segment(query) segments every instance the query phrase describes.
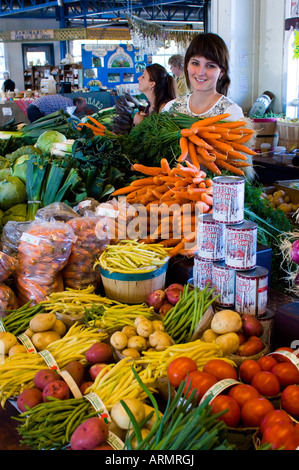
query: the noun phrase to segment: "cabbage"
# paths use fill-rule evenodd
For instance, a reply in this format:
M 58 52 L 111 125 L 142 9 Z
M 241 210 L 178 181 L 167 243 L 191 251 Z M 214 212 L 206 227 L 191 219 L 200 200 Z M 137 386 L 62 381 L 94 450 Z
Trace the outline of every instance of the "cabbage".
M 12 176 L 12 173 L 10 168 L 5 168 L 0 170 L 0 181 L 1 181 L 7 178 L 8 177 Z
M 52 147 L 53 143 L 58 142 L 63 142 L 67 140 L 66 136 L 61 133 L 57 131 L 51 130 L 42 133 L 39 137 L 36 143 L 36 147 L 44 152 L 50 152 Z
M 22 182 L 26 183 L 26 176 L 28 159 L 30 158 L 29 155 L 22 155 L 21 157 L 17 158 L 18 159 L 14 162 L 12 172 L 12 176 L 15 176 L 20 178 Z
M 25 184 L 17 177 L 11 176 L 4 180 L 0 181 L 0 209 L 5 211 L 14 205 L 25 202 L 27 196 Z
M 6 211 L 4 213 L 2 221 L 3 225 L 4 225 L 9 221 L 25 222 L 27 219 L 27 207 L 28 207 L 26 203 L 21 203 L 23 204 L 16 204 Z
M 0 156 L 0 169 L 2 169 L 6 168 L 10 166 L 10 161 L 6 158 L 2 156 Z

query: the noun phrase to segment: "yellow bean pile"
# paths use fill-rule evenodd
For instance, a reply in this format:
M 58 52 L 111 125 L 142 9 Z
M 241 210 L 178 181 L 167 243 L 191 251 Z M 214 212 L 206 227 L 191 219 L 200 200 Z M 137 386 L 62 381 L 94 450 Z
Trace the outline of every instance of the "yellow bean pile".
M 169 249 L 159 244 L 148 244 L 134 240 L 121 240 L 115 245 L 109 245 L 101 254 L 95 264 L 110 272 L 125 273 L 143 273 L 151 271 L 165 264 L 168 259 L 168 255 Z

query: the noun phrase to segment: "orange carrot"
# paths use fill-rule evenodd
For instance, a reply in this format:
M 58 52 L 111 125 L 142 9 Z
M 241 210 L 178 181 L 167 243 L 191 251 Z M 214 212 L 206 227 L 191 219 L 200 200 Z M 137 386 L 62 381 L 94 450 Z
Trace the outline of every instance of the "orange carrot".
M 217 151 L 215 149 L 212 151 L 210 151 L 210 155 L 214 156 L 215 160 L 217 157 L 218 159 L 227 160 L 227 155 L 223 154 L 222 153 Z
M 131 186 L 138 187 L 151 184 L 156 184 L 155 180 L 154 182 L 154 177 L 147 177 L 149 178 L 145 178 L 137 179 L 131 182 Z
M 222 136 L 222 134 L 218 133 L 205 132 L 201 132 L 197 134 L 199 137 L 205 140 L 208 139 L 220 139 Z
M 237 143 L 242 144 L 247 142 L 252 139 L 252 134 L 249 134 L 245 135 L 237 140 Z
M 91 116 L 87 116 L 88 118 L 89 119 L 98 127 L 104 130 L 107 128 L 102 124 L 96 120 L 96 119 Z
M 185 161 L 188 155 L 188 141 L 187 137 L 181 137 L 179 141 L 181 151 L 181 155 L 179 156 L 178 161 L 181 162 Z
M 207 161 L 199 155 L 198 154 L 198 158 L 200 165 L 201 165 L 205 167 L 210 171 L 217 175 L 221 175 L 221 171 L 220 170 L 216 165 L 214 162 L 209 162 Z
M 198 128 L 195 122 L 193 125 L 192 123 L 191 129 L 193 129 L 195 133 L 202 132 L 214 132 L 216 128 L 215 126 L 198 126 Z
M 150 167 L 140 164 L 136 163 L 132 165 L 132 170 L 135 171 L 140 172 L 147 175 L 151 176 L 155 176 L 160 174 L 161 172 L 161 168 L 159 167 Z
M 227 113 L 223 113 L 225 114 L 222 114 L 208 118 L 204 118 L 198 121 L 192 125 L 191 128 L 192 126 L 196 127 L 209 126 L 227 118 L 231 115 Z
M 78 126 L 84 126 L 89 128 L 93 130 L 94 131 L 99 132 L 99 128 L 88 123 L 79 123 Z
M 222 152 L 226 153 L 229 151 L 227 150 L 232 150 L 232 146 L 221 141 L 217 140 L 212 140 L 210 138 L 208 142 L 213 146 L 213 148 L 219 149 Z
M 211 145 L 210 145 L 204 140 L 200 138 L 196 135 L 194 135 L 189 137 L 189 141 L 190 141 L 196 145 L 196 146 L 201 147 L 208 149 L 212 149 Z
M 188 143 L 188 150 L 189 156 L 192 162 L 192 164 L 197 168 L 195 169 L 199 169 L 200 166 L 197 158 L 197 154 L 195 144 L 190 141 Z
M 181 129 L 180 134 L 181 132 L 181 136 L 186 137 L 188 137 L 195 134 L 195 131 L 191 128 L 189 129 Z
M 212 162 L 216 159 L 211 150 L 210 153 L 205 149 L 199 148 L 197 150 L 198 155 L 199 155 L 205 160 L 208 162 Z
M 240 169 L 235 167 L 235 166 L 228 164 L 230 163 L 225 162 L 222 160 L 217 161 L 216 159 L 217 164 L 219 167 L 227 170 L 237 175 L 239 175 L 244 176 L 244 172 Z
M 186 236 L 174 247 L 168 253 L 170 257 L 172 257 L 178 255 L 181 249 L 182 250 L 185 246 L 185 244 L 194 242 L 196 239 L 196 234 L 195 232 L 191 232 L 190 234 Z
M 223 123 L 217 123 L 217 127 L 218 126 L 231 129 L 238 128 L 244 126 L 246 126 L 247 123 L 245 121 L 239 120 L 241 121 L 237 121 L 231 122 L 227 121 Z
M 257 152 L 254 151 L 248 147 L 244 145 L 233 142 L 232 145 L 233 149 L 238 151 L 246 153 L 250 155 L 257 155 Z
M 131 186 L 127 186 L 116 190 L 112 193 L 113 196 L 124 195 L 125 195 L 134 191 L 137 189 Z
M 220 137 L 226 141 L 234 141 L 238 140 L 239 141 L 241 137 L 237 134 L 233 134 L 229 132 L 225 132 L 218 135 L 222 136 Z M 251 136 L 250 137 L 251 139 Z
M 234 158 L 240 160 L 247 161 L 247 159 L 246 155 L 235 150 L 230 150 L 228 153 L 228 158 Z
M 201 200 L 207 204 L 207 205 L 212 206 L 213 204 L 213 197 L 209 195 L 205 192 L 201 195 Z
M 247 161 L 243 161 L 237 160 L 229 159 L 228 158 L 227 163 L 232 165 L 236 167 L 247 167 L 251 166 L 250 163 L 246 162 Z
M 162 173 L 166 173 L 167 175 L 169 174 L 171 170 L 168 162 L 166 158 L 162 158 L 160 164 L 161 162 L 161 167 Z
M 209 212 L 211 208 L 211 206 L 207 204 L 203 201 L 199 201 L 196 205 L 198 209 L 201 214 L 204 214 Z

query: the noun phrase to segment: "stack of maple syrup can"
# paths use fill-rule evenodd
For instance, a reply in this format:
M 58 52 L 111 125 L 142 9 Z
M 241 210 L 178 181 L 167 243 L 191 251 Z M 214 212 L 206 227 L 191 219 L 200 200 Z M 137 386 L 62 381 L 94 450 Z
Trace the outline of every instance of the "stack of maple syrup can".
M 220 176 L 213 179 L 213 212 L 199 215 L 197 243 L 198 251 L 194 258 L 193 283 L 200 288 L 204 288 L 207 283 L 214 289 L 213 296 L 219 295 L 215 300 L 215 304 L 221 308 L 234 309 L 241 314 L 251 314 L 260 318 L 267 312 L 268 288 L 268 269 L 256 265 L 257 251 L 257 224 L 244 219 L 245 178 L 235 176 Z

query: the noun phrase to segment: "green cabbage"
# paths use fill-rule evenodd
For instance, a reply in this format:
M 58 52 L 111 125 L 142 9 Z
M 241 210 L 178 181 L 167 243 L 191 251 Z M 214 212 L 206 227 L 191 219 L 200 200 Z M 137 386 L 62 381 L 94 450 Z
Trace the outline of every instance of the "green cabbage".
M 7 178 L 7 177 L 12 176 L 12 173 L 10 168 L 3 168 L 5 169 L 0 169 L 0 181 L 1 181 Z
M 12 176 L 15 176 L 20 178 L 22 182 L 26 183 L 26 176 L 28 159 L 31 157 L 28 155 L 23 155 L 20 157 L 14 162 L 12 172 Z
M 51 130 L 42 133 L 39 137 L 36 143 L 36 147 L 44 152 L 50 152 L 52 147 L 53 143 L 58 142 L 63 142 L 67 140 L 66 136 L 61 133 L 57 131 Z
M 0 169 L 2 169 L 6 168 L 10 166 L 10 161 L 6 158 L 2 156 L 0 156 Z
M 11 208 L 4 212 L 2 220 L 3 225 L 4 225 L 9 221 L 25 222 L 27 219 L 27 207 L 28 207 L 26 203 L 21 203 L 23 204 L 17 204 L 11 207 Z
M 25 184 L 21 181 L 18 177 L 10 176 L 0 182 L 0 209 L 5 211 L 12 207 L 13 205 L 25 202 L 27 196 Z

